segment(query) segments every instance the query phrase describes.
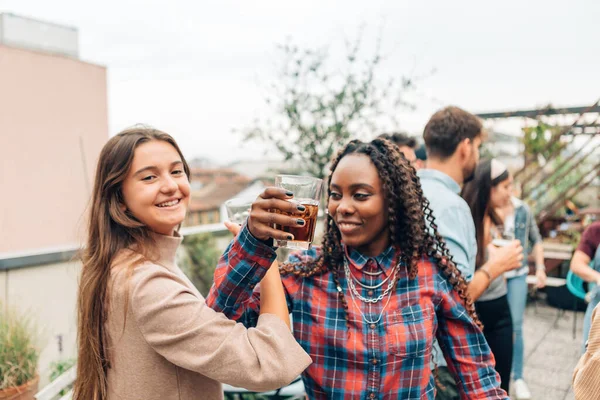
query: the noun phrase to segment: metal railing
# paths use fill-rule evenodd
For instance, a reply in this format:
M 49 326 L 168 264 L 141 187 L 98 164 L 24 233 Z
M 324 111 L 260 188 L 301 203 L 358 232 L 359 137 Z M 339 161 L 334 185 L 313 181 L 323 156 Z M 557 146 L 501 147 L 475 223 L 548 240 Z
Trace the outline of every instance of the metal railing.
M 0 253 L 0 271 L 13 269 L 34 267 L 63 262 L 67 262 L 76 259 L 80 246 L 73 244 L 59 247 L 37 249 L 17 252 L 8 252 Z M 180 233 L 184 236 L 206 233 L 210 233 L 214 235 L 224 235 L 228 233 L 227 229 L 224 227 L 223 223 L 211 224 L 187 227 L 181 228 Z
M 40 391 L 34 396 L 36 400 L 53 400 L 59 396 L 59 400 L 71 400 L 73 393 L 72 386 L 76 377 L 76 367 L 72 367 Z M 60 394 L 66 390 L 66 394 L 62 395 Z
M 305 398 L 304 386 L 300 376 L 289 385 L 273 391 L 262 393 L 253 393 L 241 388 L 238 388 L 227 385 L 223 385 L 225 399 L 241 399 L 250 398 L 250 396 L 258 395 L 262 398 L 266 397 L 274 399 L 301 400 Z M 72 400 L 73 391 L 72 387 L 75 381 L 76 375 L 76 367 L 72 367 L 40 391 L 34 396 L 36 400 L 68 400 Z M 64 395 L 60 394 L 66 391 Z

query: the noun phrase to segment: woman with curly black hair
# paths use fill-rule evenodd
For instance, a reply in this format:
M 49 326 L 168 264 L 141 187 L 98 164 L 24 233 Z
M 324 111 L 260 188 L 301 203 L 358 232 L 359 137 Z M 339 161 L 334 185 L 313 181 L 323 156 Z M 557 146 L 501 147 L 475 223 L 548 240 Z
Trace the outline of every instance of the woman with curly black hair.
M 449 256 L 443 241 L 437 233 L 435 221 L 414 170 L 393 144 L 383 139 L 376 139 L 368 143 L 352 140 L 333 160 L 329 179 L 326 228 L 322 246 L 293 254 L 280 268 L 296 339 L 312 357 L 313 363 L 302 375 L 309 399 L 435 399 L 435 380 L 430 365 L 433 338 L 438 337 L 450 368 L 459 384 L 462 399 L 508 399 L 493 368 L 494 360 L 480 328 L 473 304 L 466 294 L 466 284 Z M 259 311 L 260 281 L 275 259 L 275 252 L 269 239 L 289 239 L 289 233 L 273 229 L 273 224 L 292 226 L 299 223 L 297 219 L 280 214 L 276 210 L 292 213 L 297 205 L 289 201 L 294 195 L 279 188 L 267 188 L 254 203 L 249 219 L 225 252 L 215 273 L 215 283 L 207 299 L 208 305 L 249 326 L 254 326 Z

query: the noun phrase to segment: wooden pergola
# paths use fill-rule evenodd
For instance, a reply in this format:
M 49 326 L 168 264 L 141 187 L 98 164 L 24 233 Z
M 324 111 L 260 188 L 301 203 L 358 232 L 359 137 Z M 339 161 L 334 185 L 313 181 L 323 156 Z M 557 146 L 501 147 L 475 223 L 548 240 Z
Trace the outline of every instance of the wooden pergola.
M 574 152 L 562 159 L 553 171 L 546 172 L 543 167 L 534 162 L 536 155 L 524 155 L 524 167 L 515 173 L 515 177 L 521 184 L 523 188 L 522 198 L 529 199 L 537 185 L 543 182 L 548 187 L 555 185 L 584 163 L 594 153 L 600 148 L 600 141 L 593 141 L 600 133 L 600 99 L 590 106 L 558 108 L 550 106 L 538 109 L 480 113 L 476 115 L 483 119 L 490 120 L 514 118 L 522 118 L 539 122 L 543 117 L 558 116 L 565 116 L 574 117 L 574 122 L 567 126 L 554 126 L 557 128 L 541 152 L 545 153 L 553 149 L 547 158 L 546 163 L 557 159 L 571 142 L 566 140 L 560 141 L 564 137 L 585 136 L 583 147 L 584 151 Z M 580 191 L 591 185 L 600 174 L 600 161 L 583 172 L 581 177 L 566 188 L 552 197 L 547 192 L 542 197 L 543 211 L 537 215 L 537 219 L 540 224 L 555 214 L 566 201 L 571 199 Z M 592 118 L 593 122 L 586 122 Z M 562 171 L 558 175 L 555 171 Z

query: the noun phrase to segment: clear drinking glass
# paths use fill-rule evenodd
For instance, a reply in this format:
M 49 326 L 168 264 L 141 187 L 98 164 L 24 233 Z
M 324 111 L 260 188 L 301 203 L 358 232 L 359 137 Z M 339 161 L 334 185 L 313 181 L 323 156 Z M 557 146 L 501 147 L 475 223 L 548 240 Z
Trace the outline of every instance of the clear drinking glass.
M 289 214 L 277 210 L 278 213 L 304 219 L 305 223 L 303 226 L 291 227 L 286 227 L 275 224 L 276 229 L 290 233 L 294 236 L 294 240 L 275 240 L 275 246 L 293 249 L 306 250 L 310 248 L 313 241 L 317 219 L 318 210 L 323 184 L 322 180 L 314 177 L 290 175 L 277 175 L 275 179 L 275 186 L 281 188 L 291 191 L 294 197 L 289 201 L 296 204 L 305 206 L 305 211 L 301 214 Z
M 510 230 L 510 231 L 502 229 L 502 227 L 498 227 L 498 232 L 501 232 L 492 240 L 492 244 L 497 247 L 503 247 L 508 245 L 512 243 L 515 239 L 515 237 L 514 230 Z
M 249 215 L 252 204 L 255 200 L 251 198 L 233 198 L 226 201 L 225 204 L 229 220 L 234 223 L 241 225 L 245 222 Z

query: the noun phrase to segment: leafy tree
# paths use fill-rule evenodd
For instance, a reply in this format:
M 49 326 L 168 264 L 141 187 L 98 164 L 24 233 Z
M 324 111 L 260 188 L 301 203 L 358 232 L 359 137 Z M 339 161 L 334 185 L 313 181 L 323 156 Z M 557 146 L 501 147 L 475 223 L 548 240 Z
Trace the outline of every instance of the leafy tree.
M 327 50 L 303 49 L 289 42 L 278 47 L 281 57 L 281 68 L 278 77 L 270 86 L 270 93 L 265 100 L 272 113 L 272 118 L 256 119 L 250 127 L 241 130 L 246 139 L 257 139 L 270 143 L 288 160 L 301 160 L 311 175 L 323 178 L 327 173 L 326 168 L 335 152 L 351 138 L 360 138 L 364 133 L 375 134 L 382 132 L 383 128 L 393 129 L 398 126 L 397 116 L 400 109 L 412 108 L 411 104 L 404 100 L 404 95 L 415 86 L 413 80 L 403 77 L 399 79 L 391 78 L 384 81 L 376 78 L 378 70 L 384 60 L 381 55 L 379 38 L 374 54 L 366 59 L 361 56 L 362 32 L 352 44 L 347 43 L 347 51 L 340 68 L 333 68 Z
M 523 142 L 525 146 L 525 155 L 531 157 L 535 157 L 539 154 L 543 156 L 547 160 L 555 156 L 563 145 L 560 141 L 555 141 L 552 145 L 548 146 L 551 137 L 559 132 L 561 128 L 548 125 L 540 121 L 536 126 L 527 127 L 523 128 L 524 135 L 523 138 Z
M 214 237 L 210 234 L 197 234 L 185 237 L 183 242 L 185 251 L 181 256 L 180 264 L 182 269 L 198 290 L 198 291 L 206 296 L 213 282 L 214 271 L 221 254 L 216 245 Z

